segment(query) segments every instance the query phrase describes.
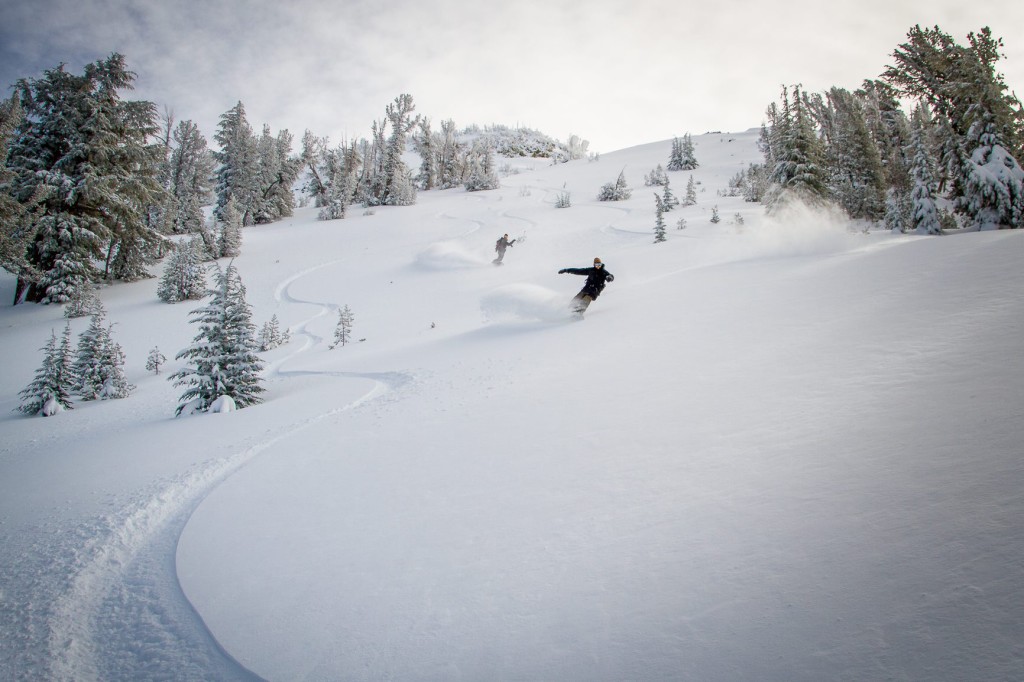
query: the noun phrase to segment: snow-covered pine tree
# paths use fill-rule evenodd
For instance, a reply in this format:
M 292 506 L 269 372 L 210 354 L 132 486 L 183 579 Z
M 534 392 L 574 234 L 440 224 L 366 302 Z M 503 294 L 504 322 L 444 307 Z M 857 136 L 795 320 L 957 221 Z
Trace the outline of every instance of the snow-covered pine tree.
M 357 176 L 358 156 L 354 144 L 347 150 L 340 149 L 328 155 L 331 161 L 325 168 L 328 179 L 318 219 L 323 220 L 345 219 L 348 205 L 354 200 L 358 183 Z
M 333 156 L 337 152 L 327 149 L 328 142 L 327 138 L 315 136 L 308 128 L 303 134 L 299 159 L 300 163 L 306 170 L 309 179 L 303 190 L 313 199 L 315 207 L 322 207 L 325 203 L 331 175 L 327 165 L 329 156 Z
M 667 166 L 669 171 L 677 171 L 682 169 L 682 143 L 680 137 L 674 137 L 672 141 L 670 156 Z
M 669 180 L 667 176 L 663 184 L 662 201 L 662 207 L 664 212 L 669 212 L 679 206 L 679 201 L 671 191 Z
M 913 207 L 909 198 L 905 192 L 893 188 L 888 191 L 886 199 L 886 209 L 884 217 L 885 227 L 895 233 L 904 233 L 912 227 L 912 215 Z
M 910 153 L 912 161 L 912 175 L 914 183 L 911 196 L 912 200 L 912 228 L 919 234 L 943 234 L 935 198 L 936 186 L 931 155 L 928 148 L 926 136 L 927 119 L 922 106 L 918 106 L 914 112 Z
M 334 335 L 334 343 L 328 347 L 332 349 L 339 345 L 345 346 L 351 339 L 351 333 L 354 321 L 354 316 L 348 305 L 344 305 L 339 311 L 339 316 Z
M 64 316 L 69 319 L 81 317 L 91 316 L 98 312 L 102 307 L 101 303 L 94 290 L 88 287 L 77 291 L 73 298 L 67 304 L 64 311 Z
M 287 328 L 283 330 L 275 313 L 270 320 L 264 324 L 259 333 L 258 340 L 259 350 L 263 352 L 271 350 L 287 343 L 290 339 L 290 333 Z
M 942 147 L 940 191 L 944 191 L 967 221 L 974 226 L 1013 225 L 1013 167 L 1020 167 L 1019 158 L 1024 152 L 1024 128 L 1020 124 L 1023 114 L 1018 98 L 1008 89 L 1003 76 L 994 69 L 1000 58 L 1001 39 L 994 38 L 987 27 L 968 35 L 969 46 L 960 45 L 938 27 L 926 28 L 915 26 L 908 33 L 907 40 L 892 54 L 896 61 L 884 74 L 885 79 L 899 89 L 900 94 L 925 102 L 935 115 Z M 996 172 L 1002 179 L 994 181 L 989 172 Z
M 187 120 L 179 123 L 173 132 L 174 147 L 170 155 L 169 164 L 169 189 L 174 199 L 175 213 L 174 232 L 180 234 L 199 233 L 204 223 L 202 208 L 209 199 L 212 189 L 211 179 L 214 172 L 214 162 L 206 140 L 194 122 Z
M 83 400 L 106 399 L 117 399 L 127 397 L 135 387 L 127 382 L 124 372 L 125 356 L 120 346 L 112 338 L 112 324 L 106 324 L 105 313 L 102 309 L 91 317 L 89 325 L 79 338 L 74 370 L 77 381 L 76 388 Z
M 691 174 L 687 183 L 684 206 L 689 206 L 697 204 L 696 187 L 693 175 Z
M 195 300 L 203 298 L 206 294 L 206 270 L 202 263 L 199 251 L 202 247 L 198 236 L 190 240 L 178 242 L 168 258 L 157 291 L 158 297 L 165 302 L 172 303 L 185 300 Z
M 660 243 L 667 241 L 666 231 L 666 227 L 664 219 L 664 214 L 666 210 L 665 200 L 655 192 L 654 196 L 656 204 L 656 220 L 654 230 L 655 236 L 654 243 Z
M 166 361 L 166 357 L 161 353 L 158 347 L 154 347 L 149 353 L 146 364 L 146 370 L 151 371 L 155 374 L 159 375 L 160 369 Z
M 468 162 L 468 170 L 465 185 L 467 191 L 476 191 L 496 189 L 500 187 L 500 180 L 495 170 L 494 151 L 492 145 L 484 140 L 476 140 L 473 145 Z
M 216 240 L 217 257 L 233 258 L 241 254 L 242 233 L 241 216 L 237 210 L 233 198 L 226 203 L 218 223 L 218 232 Z
M 654 170 L 652 170 L 650 174 L 645 174 L 644 180 L 645 186 L 660 186 L 666 184 L 669 180 L 664 168 L 659 163 Z
M 75 383 L 75 379 L 70 347 L 71 329 L 67 322 L 59 346 L 55 332 L 51 331 L 51 338 L 43 348 L 44 359 L 32 382 L 20 392 L 22 403 L 17 409 L 22 412 L 31 415 L 51 416 L 61 411 L 73 408 L 70 395 Z
M 26 254 L 31 237 L 31 214 L 42 194 L 42 188 L 33 195 L 16 198 L 15 188 L 16 172 L 4 162 L 0 161 L 0 267 L 17 276 L 20 282 L 31 279 L 29 264 Z M 14 94 L 9 100 L 0 101 L 0 160 L 8 159 L 11 144 L 24 120 L 24 114 L 18 95 Z
M 438 184 L 438 189 L 449 189 L 462 185 L 466 170 L 464 161 L 465 151 L 462 143 L 458 140 L 456 128 L 454 121 L 450 119 L 441 122 L 441 128 L 440 139 L 435 146 L 437 150 Z
M 827 103 L 821 103 L 824 136 L 827 142 L 825 153 L 829 177 L 829 187 L 833 197 L 851 218 L 875 222 L 884 216 L 886 180 L 881 156 L 867 125 L 861 100 L 846 90 L 834 87 L 827 94 Z
M 855 94 L 861 104 L 870 135 L 878 149 L 884 173 L 884 185 L 898 194 L 909 196 L 912 186 L 910 170 L 911 161 L 907 154 L 910 143 L 911 131 L 910 122 L 903 110 L 899 92 L 886 82 L 879 80 L 866 80 Z
M 186 386 L 175 413 L 208 411 L 213 403 L 222 396 L 229 396 L 239 409 L 261 402 L 259 394 L 263 392 L 260 375 L 263 364 L 257 353 L 250 307 L 245 299 L 245 288 L 232 262 L 224 269 L 217 265 L 214 286 L 209 290 L 210 300 L 206 305 L 191 312 L 192 322 L 199 325 L 200 329 L 190 347 L 178 353 L 175 359 L 187 361 L 185 367 L 169 376 L 176 386 Z
M 294 198 L 292 187 L 297 180 L 302 167 L 301 159 L 291 156 L 292 136 L 288 130 L 281 130 L 276 137 L 272 135 L 269 126 L 264 125 L 262 134 L 256 144 L 258 162 L 257 167 L 255 195 L 253 210 L 254 222 L 260 224 L 273 222 L 292 215 L 294 210 Z
M 409 132 L 419 124 L 419 117 L 411 115 L 415 110 L 412 96 L 408 94 L 400 94 L 391 105 L 386 106 L 386 116 L 391 125 L 391 133 L 383 150 L 382 168 L 383 174 L 383 183 L 382 192 L 379 198 L 382 205 L 408 206 L 414 204 L 416 199 L 415 186 L 412 181 L 412 174 L 402 159 L 406 144 L 406 138 Z
M 772 105 L 767 111 L 772 124 L 771 135 L 771 148 L 777 163 L 771 174 L 771 186 L 765 197 L 766 208 L 769 213 L 776 212 L 790 201 L 798 201 L 811 206 L 827 203 L 829 194 L 823 149 L 817 133 L 810 109 L 799 86 L 793 86 L 791 99 L 788 90 L 784 89 L 781 110 Z
M 436 145 L 438 139 L 431 130 L 430 118 L 422 117 L 419 122 L 420 131 L 415 140 L 416 148 L 421 158 L 421 165 L 416 180 L 420 189 L 427 191 L 434 189 L 439 184 L 438 153 Z
M 1000 138 L 998 128 L 992 115 L 985 112 L 975 123 L 967 137 L 968 148 L 972 151 L 963 168 L 964 188 L 963 194 L 955 203 L 956 207 L 968 217 L 976 229 L 1024 228 L 1024 171 Z
M 712 208 L 712 215 L 710 221 L 711 223 L 716 224 L 720 222 L 720 218 L 717 205 Z
M 615 183 L 607 183 L 602 186 L 597 198 L 601 201 L 619 201 L 629 199 L 632 195 L 625 178 L 623 169 L 620 173 Z
M 162 191 L 157 178 L 160 150 L 146 141 L 157 130 L 155 106 L 151 102 L 121 100 L 118 91 L 131 87 L 135 77 L 118 53 L 86 66 L 83 76 L 69 74 L 62 66 L 45 72 L 42 79 L 22 79 L 17 86 L 25 115 L 9 151 L 7 166 L 15 173 L 10 188 L 18 202 L 38 202 L 30 220 L 31 242 L 26 252 L 29 269 L 20 274 L 15 299 L 42 302 L 65 302 L 78 290 L 105 275 L 130 280 L 147 274 L 141 266 L 149 257 L 149 249 L 158 238 L 148 224 L 148 208 L 158 201 Z M 106 263 L 106 273 L 101 273 L 94 264 Z
M 699 165 L 695 157 L 695 150 L 690 134 L 686 133 L 682 138 L 677 137 L 673 139 L 669 162 L 667 168 L 670 171 L 689 170 L 695 170 Z
M 234 107 L 222 115 L 214 139 L 220 146 L 220 150 L 213 153 L 214 159 L 219 165 L 216 171 L 216 193 L 217 197 L 215 214 L 220 215 L 229 200 L 234 199 L 238 210 L 242 215 L 242 225 L 252 225 L 255 219 L 254 214 L 258 192 L 259 161 L 255 136 L 246 118 L 244 106 L 240 100 Z

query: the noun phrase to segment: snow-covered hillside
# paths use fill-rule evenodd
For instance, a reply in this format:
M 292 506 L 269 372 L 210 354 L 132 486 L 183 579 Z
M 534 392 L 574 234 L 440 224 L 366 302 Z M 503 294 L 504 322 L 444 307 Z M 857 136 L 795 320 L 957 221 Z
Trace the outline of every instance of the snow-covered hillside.
M 235 413 L 174 418 L 180 387 L 144 368 L 154 345 L 171 359 L 196 333 L 187 313 L 198 304 L 159 302 L 155 280 L 106 288 L 100 293 L 136 390 L 128 399 L 75 404 L 75 409 L 47 419 L 20 416 L 18 396 L 43 358 L 38 349 L 65 324 L 59 306 L 9 306 L 14 282 L 0 279 L 0 336 L 6 357 L 0 392 L 0 679 L 20 680 L 270 679 L 275 680 L 1024 680 L 1024 424 L 1022 338 L 1024 334 L 1024 235 L 1017 231 L 922 237 L 853 231 L 833 217 L 801 211 L 768 221 L 758 205 L 719 195 L 731 177 L 758 158 L 755 132 L 696 136 L 698 204 L 667 214 L 668 242 L 654 245 L 654 191 L 642 178 L 668 159 L 670 140 L 562 165 L 533 161 L 492 192 L 421 192 L 417 204 L 321 223 L 311 207 L 280 223 L 247 228 L 238 266 L 259 326 L 275 314 L 291 332 L 291 343 L 265 354 L 265 403 Z M 563 308 L 584 280 L 558 269 L 588 266 L 599 255 L 616 278 L 579 322 Z M 623 171 L 634 192 L 627 202 L 598 202 L 597 191 Z M 329 350 L 340 308 L 354 312 L 353 344 Z M 494 241 L 504 233 L 519 238 L 499 268 L 492 265 Z M 673 192 L 682 197 L 690 172 L 669 173 Z M 554 208 L 566 192 L 573 206 Z

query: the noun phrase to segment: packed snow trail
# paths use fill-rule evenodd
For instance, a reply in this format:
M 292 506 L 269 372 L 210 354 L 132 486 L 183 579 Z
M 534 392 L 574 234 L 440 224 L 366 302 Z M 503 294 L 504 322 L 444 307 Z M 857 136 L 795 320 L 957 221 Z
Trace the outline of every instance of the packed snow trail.
M 267 369 L 267 375 L 289 378 L 319 376 L 370 381 L 373 386 L 356 399 L 280 429 L 277 434 L 223 458 L 213 460 L 139 495 L 139 502 L 103 518 L 79 534 L 89 539 L 85 546 L 74 550 L 75 561 L 66 568 L 73 573 L 69 584 L 56 599 L 48 619 L 49 678 L 56 680 L 160 679 L 249 680 L 261 679 L 240 665 L 221 648 L 183 594 L 176 575 L 175 556 L 179 536 L 196 508 L 207 495 L 254 458 L 320 421 L 378 399 L 410 382 L 410 376 L 399 373 L 360 373 L 336 371 L 282 371 L 280 366 L 323 342 L 322 338 L 305 330 L 308 323 L 337 309 L 336 305 L 303 300 L 292 296 L 287 287 L 305 275 L 335 263 L 328 263 L 297 273 L 281 283 L 275 291 L 278 301 L 317 306 L 316 314 L 295 327 L 296 334 L 306 337 L 305 345 Z

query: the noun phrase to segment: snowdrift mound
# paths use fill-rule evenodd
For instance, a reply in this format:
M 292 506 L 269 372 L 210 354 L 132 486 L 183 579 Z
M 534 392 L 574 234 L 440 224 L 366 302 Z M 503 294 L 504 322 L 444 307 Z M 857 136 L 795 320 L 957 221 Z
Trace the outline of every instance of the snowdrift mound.
M 485 295 L 481 300 L 481 306 L 485 319 L 493 321 L 521 319 L 548 321 L 566 320 L 570 318 L 569 298 L 550 289 L 537 285 L 520 283 L 503 286 Z

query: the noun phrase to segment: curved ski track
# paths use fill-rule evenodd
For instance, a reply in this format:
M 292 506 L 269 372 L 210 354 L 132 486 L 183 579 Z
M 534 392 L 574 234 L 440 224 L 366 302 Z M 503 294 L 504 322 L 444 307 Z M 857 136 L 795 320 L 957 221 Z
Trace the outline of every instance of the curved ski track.
M 282 281 L 275 290 L 275 299 L 288 303 L 314 305 L 318 311 L 290 331 L 306 341 L 294 353 L 266 368 L 267 376 L 291 377 L 315 375 L 371 379 L 375 387 L 353 402 L 300 421 L 229 456 L 206 463 L 140 494 L 140 502 L 78 529 L 87 542 L 74 551 L 67 588 L 57 597 L 48 617 L 48 678 L 55 680 L 156 679 L 253 680 L 258 678 L 224 653 L 181 591 L 174 565 L 177 540 L 197 506 L 224 481 L 263 452 L 303 430 L 334 415 L 376 401 L 411 382 L 412 376 L 398 372 L 373 373 L 284 371 L 281 366 L 325 340 L 307 330 L 308 323 L 338 310 L 338 304 L 297 299 L 288 292 L 291 284 L 314 271 L 336 264 L 336 260 L 303 270 Z

